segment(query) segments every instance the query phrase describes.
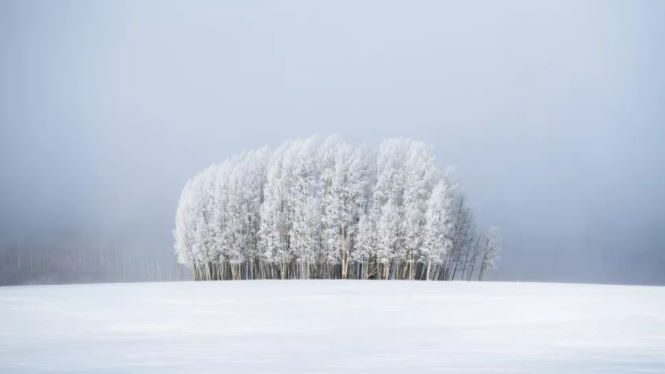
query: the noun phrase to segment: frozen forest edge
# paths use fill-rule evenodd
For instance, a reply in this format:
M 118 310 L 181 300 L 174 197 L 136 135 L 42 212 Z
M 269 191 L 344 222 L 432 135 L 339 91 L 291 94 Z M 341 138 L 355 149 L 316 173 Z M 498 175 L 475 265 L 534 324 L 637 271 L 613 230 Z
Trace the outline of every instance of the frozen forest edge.
M 194 280 L 267 279 L 401 279 L 422 280 L 483 279 L 488 271 L 495 267 L 500 243 L 499 230 L 494 226 L 484 235 L 479 234 L 471 211 L 462 190 L 450 171 L 443 173 L 436 164 L 432 148 L 422 142 L 402 138 L 386 139 L 376 152 L 364 146 L 354 147 L 336 135 L 322 139 L 317 137 L 287 141 L 273 151 L 267 147 L 241 154 L 209 167 L 188 181 L 182 191 L 177 209 L 174 232 L 175 248 L 179 262 L 191 269 Z

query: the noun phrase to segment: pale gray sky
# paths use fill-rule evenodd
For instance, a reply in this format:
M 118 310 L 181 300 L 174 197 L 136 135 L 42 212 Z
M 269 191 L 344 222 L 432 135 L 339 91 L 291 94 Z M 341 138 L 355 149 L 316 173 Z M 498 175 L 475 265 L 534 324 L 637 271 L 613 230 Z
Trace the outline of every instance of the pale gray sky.
M 336 133 L 355 143 L 377 144 L 387 136 L 408 136 L 434 144 L 441 166 L 455 165 L 482 227 L 497 223 L 504 232 L 504 252 L 493 279 L 665 283 L 665 1 L 444 2 L 440 1 L 216 2 L 188 1 L 6 1 L 0 1 L 0 240 L 55 239 L 64 235 L 86 235 L 115 243 L 171 252 L 173 218 L 180 189 L 188 178 L 210 164 L 239 152 L 296 137 Z

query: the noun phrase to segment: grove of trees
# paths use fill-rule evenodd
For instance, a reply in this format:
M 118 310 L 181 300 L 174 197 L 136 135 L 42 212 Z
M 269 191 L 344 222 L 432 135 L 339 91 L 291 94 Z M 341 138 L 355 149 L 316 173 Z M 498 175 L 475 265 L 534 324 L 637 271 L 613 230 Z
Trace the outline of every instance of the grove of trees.
M 483 278 L 495 265 L 500 242 L 499 229 L 491 228 L 486 236 L 478 234 L 471 210 L 460 187 L 450 172 L 443 172 L 437 167 L 432 148 L 421 142 L 402 138 L 384 140 L 376 152 L 365 146 L 355 147 L 335 136 L 323 139 L 316 137 L 288 141 L 273 151 L 266 147 L 236 156 L 211 166 L 188 181 L 182 191 L 176 214 L 174 237 L 178 261 L 191 269 L 195 280 L 236 279 L 295 279 L 300 278 L 445 280 Z

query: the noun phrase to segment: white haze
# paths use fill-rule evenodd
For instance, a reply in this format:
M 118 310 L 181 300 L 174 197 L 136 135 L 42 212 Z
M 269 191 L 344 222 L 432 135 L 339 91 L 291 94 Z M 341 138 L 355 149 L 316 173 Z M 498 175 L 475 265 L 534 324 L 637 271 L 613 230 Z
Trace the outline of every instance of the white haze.
M 665 1 L 465 1 L 264 2 L 260 1 L 4 1 L 0 4 L 0 247 L 25 248 L 75 242 L 80 249 L 103 245 L 135 253 L 157 254 L 174 265 L 171 234 L 179 191 L 188 178 L 211 163 L 266 144 L 275 146 L 287 139 L 336 133 L 354 143 L 376 145 L 384 138 L 399 136 L 422 139 L 433 145 L 440 165 L 455 165 L 482 230 L 495 223 L 503 229 L 504 251 L 494 279 L 654 283 L 665 284 L 665 174 L 664 161 L 665 117 Z

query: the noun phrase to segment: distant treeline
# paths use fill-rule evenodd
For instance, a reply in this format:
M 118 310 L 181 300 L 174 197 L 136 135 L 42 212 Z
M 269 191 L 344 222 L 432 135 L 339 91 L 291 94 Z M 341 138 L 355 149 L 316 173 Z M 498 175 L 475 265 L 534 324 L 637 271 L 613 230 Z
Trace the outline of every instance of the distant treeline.
M 191 272 L 174 261 L 172 255 L 150 251 L 138 251 L 84 242 L 59 242 L 55 240 L 50 243 L 25 242 L 0 245 L 0 285 L 21 284 L 44 284 L 96 282 L 141 281 L 165 281 L 191 279 Z
M 282 279 L 305 278 L 348 279 L 406 279 L 439 280 L 483 278 L 488 270 L 494 267 L 500 240 L 498 229 L 492 228 L 486 236 L 478 234 L 470 208 L 459 185 L 449 172 L 443 174 L 436 165 L 431 147 L 420 142 L 407 139 L 386 139 L 376 153 L 365 147 L 353 147 L 336 136 L 324 139 L 312 138 L 287 142 L 274 151 L 265 148 L 237 156 L 210 167 L 187 182 L 180 197 L 174 233 L 175 247 L 179 262 L 192 269 L 194 279 L 203 280 L 227 279 Z

